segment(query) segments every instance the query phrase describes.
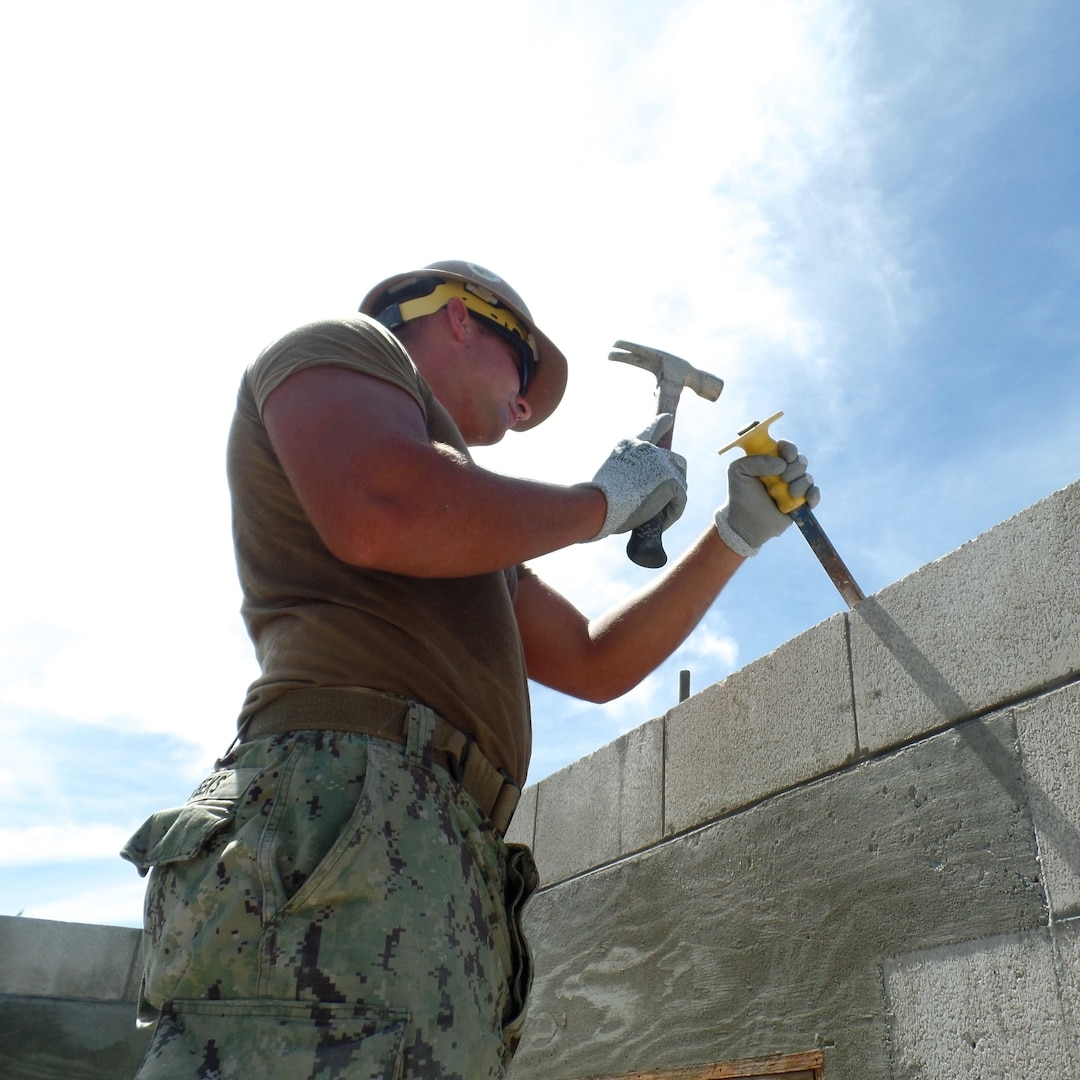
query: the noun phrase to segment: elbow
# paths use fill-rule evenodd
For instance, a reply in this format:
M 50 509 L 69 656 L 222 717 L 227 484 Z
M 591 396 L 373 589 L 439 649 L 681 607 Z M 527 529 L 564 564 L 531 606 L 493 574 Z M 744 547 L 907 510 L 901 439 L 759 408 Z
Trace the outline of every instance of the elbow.
M 398 523 L 398 516 L 391 507 L 381 506 L 377 508 L 370 507 L 350 514 L 339 514 L 321 522 L 313 520 L 313 524 L 322 542 L 331 555 L 342 562 L 354 567 L 400 573 L 414 572 L 418 556 L 415 531 Z
M 623 696 L 631 691 L 639 684 L 640 680 L 617 683 L 605 687 L 594 688 L 594 692 L 589 695 L 588 699 L 591 703 L 601 705 L 607 704 Z
M 527 650 L 529 678 L 568 696 L 597 705 L 605 705 L 625 695 L 637 687 L 648 673 L 638 665 L 605 655 L 605 650 L 586 640 L 580 644 L 580 648 L 560 651 L 555 659 L 545 654 L 537 656 L 534 650 Z
M 597 705 L 605 705 L 627 694 L 640 684 L 642 677 L 621 675 L 615 672 L 599 671 L 586 678 L 580 679 L 574 687 L 563 691 L 581 700 Z
M 350 528 L 348 522 L 338 520 L 331 522 L 312 522 L 324 546 L 334 558 L 351 566 L 363 568 L 376 568 L 382 557 L 382 547 L 367 529 Z
M 334 558 L 350 566 L 363 569 L 382 569 L 383 552 L 378 546 L 347 535 L 343 536 L 327 535 L 320 534 L 324 545 Z

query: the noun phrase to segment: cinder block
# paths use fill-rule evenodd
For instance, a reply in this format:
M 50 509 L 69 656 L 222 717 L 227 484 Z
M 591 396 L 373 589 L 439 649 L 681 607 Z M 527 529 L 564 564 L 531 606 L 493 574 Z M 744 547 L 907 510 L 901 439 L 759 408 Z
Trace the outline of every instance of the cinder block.
M 885 966 L 885 986 L 893 1022 L 893 1068 L 895 1076 L 917 1076 L 922 1080 L 954 1080 L 958 1077 L 1038 1077 L 1042 1080 L 1075 1080 L 1066 1021 L 1058 991 L 1053 948 L 1046 929 L 984 941 L 970 943 L 888 961 Z
M 138 992 L 137 964 L 140 932 L 135 929 L 13 917 L 0 917 L 0 954 L 3 958 L 0 994 L 102 1001 L 136 1001 Z
M 134 1076 L 145 1053 L 152 1034 L 152 1028 L 137 1028 L 135 1006 L 131 1003 L 0 996 L 0 1074 L 7 1080 L 113 1080 Z
M 537 785 L 533 784 L 523 790 L 519 804 L 506 834 L 507 842 L 523 844 L 533 849 L 535 842 L 535 834 L 537 795 Z
M 845 615 L 836 615 L 671 710 L 666 717 L 665 827 L 667 834 L 680 832 L 801 782 L 825 774 L 850 758 L 856 748 Z
M 657 842 L 662 837 L 663 721 L 656 718 L 538 783 L 535 854 L 543 884 L 561 880 Z
M 1080 915 L 1080 685 L 1072 684 L 1062 689 L 1046 695 L 1016 710 L 1017 729 L 1023 757 L 1029 801 L 1036 830 L 1050 910 L 1054 920 Z
M 1077 482 L 856 606 L 850 617 L 852 657 L 860 748 L 872 752 L 902 743 L 954 721 L 1033 693 L 1080 672 L 1080 507 L 1080 486 Z
M 1066 1029 L 1076 1075 L 1080 1077 L 1080 917 L 1050 927 L 1054 943 L 1058 978 L 1061 988 L 1064 1015 L 1066 1019 Z

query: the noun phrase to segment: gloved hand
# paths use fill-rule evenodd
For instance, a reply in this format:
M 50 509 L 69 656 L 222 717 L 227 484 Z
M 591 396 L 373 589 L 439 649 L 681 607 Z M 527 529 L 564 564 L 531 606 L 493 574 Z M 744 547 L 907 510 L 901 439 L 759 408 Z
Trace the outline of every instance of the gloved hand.
M 780 511 L 762 483 L 760 477 L 779 475 L 788 485 L 793 496 L 804 496 L 811 510 L 819 504 L 820 492 L 807 470 L 807 458 L 799 454 L 796 444 L 782 440 L 777 443 L 779 457 L 770 455 L 749 455 L 735 459 L 728 468 L 728 502 L 717 511 L 715 518 L 716 527 L 724 543 L 741 556 L 748 557 L 756 555 L 767 540 L 779 535 L 792 524 L 791 516 Z
M 607 512 L 602 529 L 592 540 L 598 540 L 615 533 L 629 532 L 662 511 L 662 529 L 666 529 L 680 517 L 686 505 L 686 460 L 679 455 L 652 444 L 670 429 L 675 421 L 671 413 L 657 415 L 650 425 L 636 438 L 624 439 L 618 443 L 591 483 L 602 491 L 607 501 Z

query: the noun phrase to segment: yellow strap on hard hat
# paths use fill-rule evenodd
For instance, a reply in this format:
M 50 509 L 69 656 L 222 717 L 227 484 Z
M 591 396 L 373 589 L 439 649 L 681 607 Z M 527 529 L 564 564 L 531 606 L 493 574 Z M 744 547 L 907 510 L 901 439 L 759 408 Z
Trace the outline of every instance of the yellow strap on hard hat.
M 492 321 L 522 339 L 529 347 L 535 359 L 537 355 L 537 348 L 533 336 L 513 314 L 505 308 L 497 307 L 478 295 L 470 285 L 452 281 L 440 283 L 430 294 L 402 302 L 396 306 L 401 323 L 431 314 L 446 306 L 450 299 L 456 298 L 461 300 L 467 308 L 479 315 Z

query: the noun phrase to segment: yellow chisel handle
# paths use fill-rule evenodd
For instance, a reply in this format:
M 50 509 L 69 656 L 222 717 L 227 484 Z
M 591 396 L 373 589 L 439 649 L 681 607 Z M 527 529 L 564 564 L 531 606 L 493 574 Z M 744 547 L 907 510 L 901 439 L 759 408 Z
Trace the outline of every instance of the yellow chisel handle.
M 763 422 L 755 422 L 737 434 L 740 436 L 717 452 L 722 454 L 737 446 L 743 449 L 746 454 L 779 456 L 777 442 L 768 431 L 769 425 L 784 415 L 782 411 L 771 416 Z M 789 513 L 806 502 L 805 496 L 795 497 L 791 494 L 787 483 L 777 476 L 761 477 L 762 482 L 782 513 Z

